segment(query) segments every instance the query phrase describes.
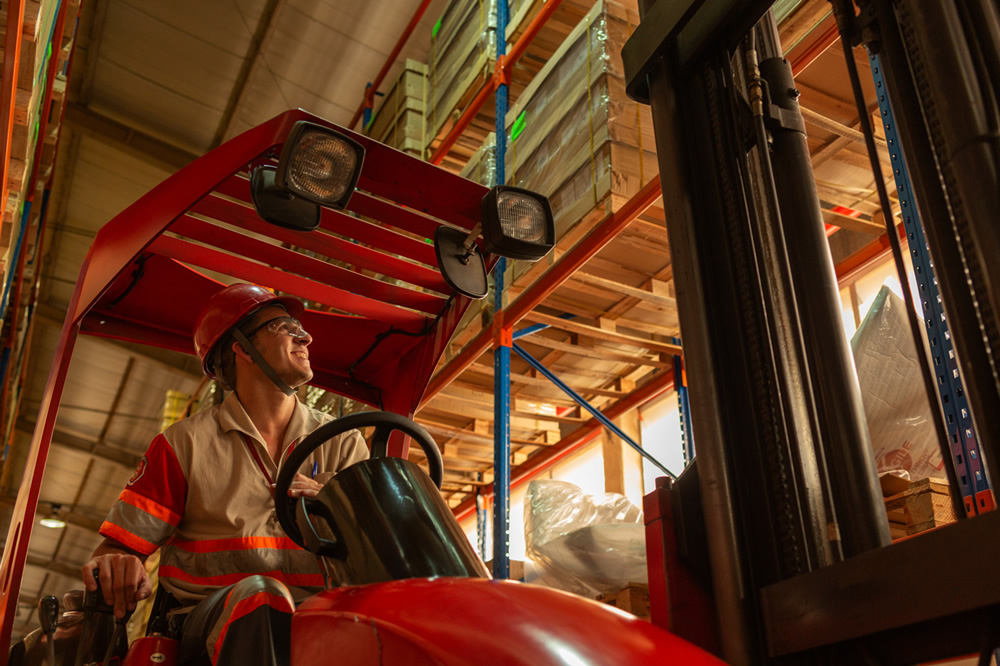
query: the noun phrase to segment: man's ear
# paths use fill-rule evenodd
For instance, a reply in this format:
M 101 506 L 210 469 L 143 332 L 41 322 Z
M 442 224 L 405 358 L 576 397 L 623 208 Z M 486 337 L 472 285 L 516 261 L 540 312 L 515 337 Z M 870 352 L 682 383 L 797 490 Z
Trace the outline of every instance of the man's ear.
M 252 363 L 254 362 L 251 356 L 245 349 L 239 341 L 233 340 L 232 343 L 232 350 L 237 358 L 240 358 L 247 362 Z

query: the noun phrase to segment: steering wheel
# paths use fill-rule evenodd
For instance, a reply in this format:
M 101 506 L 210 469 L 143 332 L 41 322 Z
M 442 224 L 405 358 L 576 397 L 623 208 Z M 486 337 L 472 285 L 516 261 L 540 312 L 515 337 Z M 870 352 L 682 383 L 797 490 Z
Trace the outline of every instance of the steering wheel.
M 439 448 L 428 432 L 414 421 L 395 413 L 383 411 L 370 411 L 351 414 L 320 426 L 296 446 L 283 465 L 276 481 L 274 494 L 276 515 L 286 534 L 297 544 L 306 549 L 305 541 L 295 520 L 294 507 L 295 501 L 288 496 L 288 490 L 296 473 L 309 455 L 327 441 L 350 430 L 374 426 L 375 430 L 372 439 L 370 458 L 386 457 L 389 435 L 397 430 L 411 437 L 419 446 L 427 458 L 430 478 L 440 490 L 443 477 L 443 462 Z M 301 497 L 301 501 L 307 510 L 311 503 L 319 503 L 315 499 Z

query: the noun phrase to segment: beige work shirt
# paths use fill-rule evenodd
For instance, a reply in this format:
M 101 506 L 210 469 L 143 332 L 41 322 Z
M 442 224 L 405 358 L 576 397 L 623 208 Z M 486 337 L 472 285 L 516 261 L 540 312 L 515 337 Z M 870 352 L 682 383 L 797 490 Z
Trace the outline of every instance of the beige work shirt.
M 145 555 L 162 548 L 159 576 L 165 586 L 181 603 L 195 603 L 214 590 L 234 583 L 249 575 L 260 574 L 274 577 L 293 588 L 320 589 L 324 583 L 315 556 L 296 545 L 286 536 L 277 520 L 271 488 L 280 468 L 268 455 L 264 441 L 235 395 L 230 395 L 224 402 L 173 425 L 154 439 L 103 525 L 100 532 Z M 331 440 L 312 453 L 300 471 L 310 476 L 315 461 L 320 472 L 314 477 L 322 484 L 343 468 L 368 457 L 368 450 L 360 433 L 354 429 Z M 292 445 L 334 418 L 298 403 L 286 430 L 280 461 L 286 460 Z

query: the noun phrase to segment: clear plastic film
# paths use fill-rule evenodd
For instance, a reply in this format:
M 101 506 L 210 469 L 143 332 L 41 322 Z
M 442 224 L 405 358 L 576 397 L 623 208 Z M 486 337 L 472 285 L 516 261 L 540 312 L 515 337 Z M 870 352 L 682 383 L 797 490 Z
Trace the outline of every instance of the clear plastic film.
M 882 286 L 851 342 L 878 474 L 891 474 L 915 481 L 930 477 L 946 482 L 947 476 L 932 422 L 932 412 L 928 403 L 917 359 L 917 352 L 906 316 L 904 302 L 887 287 Z
M 495 132 L 489 132 L 483 144 L 466 164 L 460 173 L 462 177 L 472 180 L 488 187 L 496 186 L 496 147 Z
M 647 583 L 644 525 L 641 512 L 624 496 L 612 493 L 596 496 L 589 495 L 573 484 L 561 481 L 545 480 L 531 482 L 526 495 L 524 511 L 526 555 L 533 563 L 543 584 L 593 598 L 600 594 L 619 590 L 629 583 Z

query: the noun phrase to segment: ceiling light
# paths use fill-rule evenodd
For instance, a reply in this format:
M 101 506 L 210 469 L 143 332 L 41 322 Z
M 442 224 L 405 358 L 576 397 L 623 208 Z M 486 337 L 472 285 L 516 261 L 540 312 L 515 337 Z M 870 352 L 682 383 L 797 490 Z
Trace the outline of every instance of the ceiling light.
M 55 517 L 47 517 L 40 520 L 40 524 L 45 527 L 55 529 L 61 529 L 66 527 L 66 523 L 63 521 Z

